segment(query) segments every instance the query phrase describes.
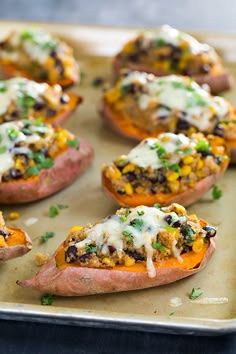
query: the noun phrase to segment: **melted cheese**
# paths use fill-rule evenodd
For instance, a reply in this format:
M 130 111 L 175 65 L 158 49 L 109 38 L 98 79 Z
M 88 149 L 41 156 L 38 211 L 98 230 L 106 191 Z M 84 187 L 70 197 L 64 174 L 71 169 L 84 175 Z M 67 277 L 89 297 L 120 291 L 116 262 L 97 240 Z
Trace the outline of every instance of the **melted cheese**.
M 140 167 L 145 168 L 152 167 L 156 169 L 163 167 L 163 163 L 162 159 L 158 157 L 157 150 L 152 148 L 156 144 L 160 144 L 166 151 L 168 155 L 168 161 L 171 163 L 178 163 L 182 157 L 184 153 L 184 149 L 191 147 L 192 149 L 197 143 L 192 139 L 190 139 L 182 134 L 164 133 L 160 134 L 158 138 L 148 138 L 144 140 L 133 149 L 129 153 L 127 156 L 129 161 L 130 162 Z M 183 152 L 179 151 L 183 149 Z
M 160 29 L 154 32 L 155 31 L 146 31 L 142 33 L 142 40 L 141 45 L 142 43 L 144 47 L 150 46 L 150 42 L 161 40 L 163 40 L 166 44 L 170 44 L 177 47 L 183 42 L 186 42 L 188 45 L 188 50 L 192 53 L 196 55 L 203 52 L 208 52 L 213 50 L 213 48 L 206 44 L 201 43 L 199 42 L 193 37 L 186 33 L 180 31 L 167 25 L 163 25 L 165 26 L 160 27 Z
M 212 116 L 217 115 L 221 120 L 228 112 L 228 104 L 223 98 L 212 96 L 195 82 L 188 78 L 172 75 L 164 77 L 158 78 L 153 75 L 140 72 L 131 72 L 120 83 L 121 87 L 133 84 L 143 85 L 142 93 L 140 93 L 137 100 L 140 109 L 144 111 L 155 104 L 157 105 L 157 111 L 154 111 L 153 118 L 158 117 L 160 114 L 158 104 L 166 107 L 170 110 L 175 110 L 185 112 L 187 117 L 183 118 L 201 131 L 206 131 L 211 125 Z
M 122 233 L 125 231 L 132 234 L 134 248 L 137 249 L 144 247 L 146 252 L 147 260 L 147 266 L 149 277 L 155 277 L 156 273 L 152 258 L 153 258 L 153 251 L 152 242 L 156 240 L 156 237 L 160 230 L 166 228 L 167 222 L 163 219 L 168 215 L 159 209 L 151 207 L 142 206 L 136 208 L 130 209 L 131 213 L 127 217 L 127 218 L 123 223 L 120 216 L 116 214 L 105 219 L 102 223 L 98 223 L 88 230 L 86 232 L 86 238 L 83 240 L 76 243 L 76 248 L 82 248 L 90 243 L 95 242 L 98 248 L 101 249 L 103 254 L 109 253 L 108 247 L 103 247 L 110 245 L 116 248 L 118 255 L 122 253 L 123 249 L 123 239 L 124 237 Z M 143 222 L 142 226 L 140 229 L 133 226 L 130 222 L 135 219 L 136 217 Z M 140 211 L 143 211 L 143 215 L 140 216 Z
M 27 153 L 31 151 L 29 145 L 38 141 L 42 139 L 37 133 L 37 129 L 41 127 L 32 126 L 33 134 L 29 135 L 25 135 L 21 130 L 24 125 L 22 121 L 18 121 L 14 122 L 5 123 L 0 125 L 0 149 L 1 153 L 0 154 L 0 180 L 1 182 L 2 175 L 10 169 L 14 167 L 15 163 L 14 160 L 14 156 L 18 153 Z M 14 140 L 11 140 L 8 133 L 10 129 L 14 129 L 17 133 L 18 137 Z M 45 139 L 50 139 L 54 132 L 52 128 L 45 127 L 48 135 Z M 20 147 L 15 147 L 15 144 L 21 143 L 19 142 L 24 142 L 24 146 Z M 5 151 L 1 151 L 1 148 L 5 148 Z
M 9 106 L 13 101 L 17 100 L 18 97 L 27 96 L 27 95 L 36 99 L 40 96 L 44 94 L 48 88 L 48 84 L 44 83 L 40 84 L 36 82 L 22 78 L 14 78 L 9 80 L 0 82 L 0 86 L 4 86 L 5 90 L 0 91 L 0 115 L 1 115 L 7 112 Z

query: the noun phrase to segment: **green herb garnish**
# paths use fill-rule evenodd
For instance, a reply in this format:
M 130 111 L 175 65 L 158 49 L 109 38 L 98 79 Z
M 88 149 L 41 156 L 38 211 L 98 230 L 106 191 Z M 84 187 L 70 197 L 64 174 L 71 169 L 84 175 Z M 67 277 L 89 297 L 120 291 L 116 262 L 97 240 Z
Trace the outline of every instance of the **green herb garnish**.
M 77 147 L 77 149 L 80 145 L 80 142 L 76 139 L 70 140 L 68 139 L 66 142 L 67 145 L 71 147 Z
M 196 150 L 201 153 L 202 152 L 204 152 L 209 153 L 210 151 L 211 146 L 209 142 L 205 140 L 202 140 L 198 141 L 195 147 Z
M 142 231 L 143 225 L 144 225 L 144 221 L 142 219 L 136 218 L 134 219 L 129 223 L 133 226 L 131 227 L 133 227 L 138 230 L 141 231 Z
M 120 86 L 120 88 L 121 96 L 122 98 L 126 96 L 128 92 L 128 89 L 130 85 L 124 85 Z
M 152 206 L 155 208 L 160 209 L 161 208 L 161 204 L 157 203 L 156 203 Z
M 4 146 L 0 146 L 0 154 L 2 154 L 6 152 L 7 151 L 7 147 L 3 145 Z
M 213 200 L 217 200 L 221 198 L 223 194 L 222 190 L 216 185 L 214 185 L 212 189 L 212 196 Z
M 64 204 L 58 204 L 57 207 L 58 205 L 58 209 L 62 210 L 68 208 L 69 208 L 69 206 Z
M 189 296 L 190 299 L 193 300 L 197 299 L 197 298 L 203 294 L 203 290 L 199 288 L 193 288 Z
M 156 149 L 158 157 L 161 159 L 166 155 L 166 149 L 158 142 L 155 143 L 151 146 L 150 147 L 151 150 L 155 150 Z
M 41 240 L 44 242 L 45 242 L 50 238 L 54 237 L 55 233 L 50 231 L 51 232 L 46 232 L 41 236 Z
M 165 46 L 166 44 L 165 40 L 161 38 L 159 39 L 157 39 L 155 43 L 155 46 L 159 48 Z
M 86 245 L 85 249 L 86 251 L 87 252 L 92 253 L 96 253 L 97 251 L 97 246 L 91 245 Z
M 52 294 L 47 293 L 43 295 L 42 294 L 41 300 L 41 304 L 44 305 L 52 305 L 54 301 L 54 295 Z
M 174 312 L 172 312 L 168 314 L 168 316 L 172 316 L 176 313 Z
M 207 104 L 207 103 L 202 97 L 199 93 L 192 91 L 192 93 L 191 97 L 188 98 L 187 104 L 187 108 L 189 108 L 197 106 L 206 106 Z M 190 91 L 189 89 L 188 91 Z
M 145 213 L 142 209 L 141 211 L 137 211 L 137 214 L 140 216 L 144 215 Z
M 15 141 L 19 135 L 19 131 L 13 127 L 9 127 L 7 130 L 7 133 L 10 140 Z
M 7 91 L 7 85 L 4 83 L 0 83 L 0 93 L 3 93 Z
M 190 243 L 193 242 L 192 235 L 194 235 L 196 233 L 189 225 L 185 225 L 181 227 L 181 231 L 184 237 L 184 239 L 188 242 L 186 243 Z
M 120 215 L 120 218 L 121 222 L 125 222 L 127 219 L 128 218 L 124 215 Z
M 129 231 L 128 230 L 124 230 L 122 233 L 123 235 L 128 237 L 128 239 L 132 244 L 133 242 L 133 238 L 134 238 L 133 234 Z
M 157 242 L 155 241 L 153 242 L 152 243 L 152 247 L 156 249 L 161 251 L 165 251 L 167 249 L 161 242 Z
M 171 83 L 174 88 L 179 89 L 184 89 L 185 87 L 185 85 L 181 82 L 173 82 Z
M 55 206 L 50 206 L 49 211 L 49 217 L 52 218 L 57 217 L 55 216 L 59 215 L 59 211 L 57 207 Z

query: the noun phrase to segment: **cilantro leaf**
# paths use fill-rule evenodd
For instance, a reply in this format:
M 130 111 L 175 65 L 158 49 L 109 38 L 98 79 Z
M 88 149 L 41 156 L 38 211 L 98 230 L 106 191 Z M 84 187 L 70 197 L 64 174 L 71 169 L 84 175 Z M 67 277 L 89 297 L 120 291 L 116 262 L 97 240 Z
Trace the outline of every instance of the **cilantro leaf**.
M 41 304 L 44 305 L 52 305 L 54 301 L 54 295 L 52 294 L 47 293 L 41 296 Z
M 142 209 L 141 211 L 137 211 L 137 214 L 140 216 L 144 215 L 145 213 Z
M 86 248 L 86 252 L 91 253 L 96 253 L 97 251 L 97 246 L 91 245 L 86 245 L 85 250 Z
M 71 139 L 73 140 L 67 139 L 66 144 L 71 147 L 77 147 L 77 149 L 80 145 L 80 142 L 76 139 Z
M 152 243 L 152 247 L 156 249 L 161 251 L 165 251 L 167 248 L 160 242 L 153 241 Z
M 54 206 L 50 206 L 49 211 L 49 217 L 53 218 L 57 216 L 59 213 L 59 212 L 58 208 Z
M 122 233 L 123 235 L 128 237 L 128 239 L 132 244 L 133 242 L 133 238 L 134 238 L 133 234 L 129 231 L 128 230 L 124 230 Z
M 223 194 L 222 190 L 216 185 L 214 185 L 212 189 L 212 196 L 213 200 L 217 200 L 221 198 Z
M 2 154 L 6 152 L 7 151 L 7 147 L 5 145 L 1 145 L 3 146 L 0 146 L 0 154 Z
M 197 298 L 203 294 L 203 290 L 199 288 L 193 288 L 189 296 L 190 299 L 193 300 L 197 299 Z
M 46 232 L 41 236 L 41 240 L 44 242 L 45 242 L 50 238 L 54 237 L 55 233 L 50 231 L 51 232 Z
M 205 140 L 199 140 L 196 145 L 195 148 L 198 152 L 202 153 L 203 152 L 209 153 L 210 151 L 211 146 L 209 142 Z
M 144 225 L 144 221 L 142 219 L 136 218 L 134 219 L 129 223 L 133 226 L 131 227 L 133 227 L 138 230 L 141 231 L 142 231 L 143 225 Z
M 152 206 L 155 208 L 160 209 L 161 205 L 162 204 L 156 203 Z

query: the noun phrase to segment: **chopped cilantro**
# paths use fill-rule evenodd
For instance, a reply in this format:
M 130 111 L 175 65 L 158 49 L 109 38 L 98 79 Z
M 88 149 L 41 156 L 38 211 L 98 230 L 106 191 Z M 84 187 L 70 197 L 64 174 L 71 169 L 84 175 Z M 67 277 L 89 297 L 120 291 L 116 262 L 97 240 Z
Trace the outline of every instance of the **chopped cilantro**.
M 79 147 L 80 146 L 80 142 L 76 139 L 70 140 L 71 139 L 67 139 L 66 144 L 71 147 Z
M 190 243 L 193 242 L 192 235 L 196 234 L 195 233 L 195 231 L 190 227 L 192 226 L 187 225 L 183 225 L 181 228 L 181 233 L 183 234 L 184 238 L 186 241 L 186 242 Z
M 67 208 L 70 206 L 63 204 L 58 204 L 57 207 L 58 205 L 58 209 L 62 210 Z
M 197 106 L 206 106 L 207 104 L 207 103 L 202 97 L 199 93 L 192 91 L 192 95 L 188 98 L 187 103 L 187 108 L 189 108 Z
M 189 296 L 190 299 L 193 300 L 197 299 L 197 298 L 203 294 L 203 290 L 199 288 L 193 288 Z
M 52 294 L 47 293 L 43 295 L 42 294 L 41 300 L 41 304 L 44 305 L 52 305 L 54 301 L 54 295 Z
M 96 253 L 97 251 L 97 247 L 93 245 L 86 245 L 85 250 L 86 248 L 86 252 L 92 253 Z
M 121 222 L 125 222 L 127 218 L 128 217 L 124 215 L 120 215 L 120 218 Z
M 50 206 L 49 211 L 49 217 L 52 218 L 56 217 L 59 213 L 59 211 L 57 207 L 55 206 Z
M 205 140 L 199 140 L 196 145 L 195 148 L 198 152 L 205 152 L 209 153 L 210 151 L 211 146 L 209 142 Z
M 155 46 L 159 48 L 165 46 L 166 44 L 165 40 L 161 38 L 160 38 L 156 40 L 155 45 Z
M 28 176 L 37 176 L 39 174 L 40 170 L 38 166 L 39 165 L 35 165 L 30 167 L 27 169 L 27 172 Z
M 170 167 L 170 169 L 180 174 L 181 174 L 180 166 L 177 164 L 171 164 Z
M 3 93 L 7 91 L 7 85 L 4 83 L 0 83 L 0 93 Z
M 155 208 L 160 209 L 161 205 L 162 204 L 156 203 L 152 206 Z
M 35 159 L 33 160 L 37 163 L 35 165 L 28 168 L 27 171 L 28 176 L 34 176 L 38 175 L 41 170 L 44 169 L 50 169 L 54 164 L 54 159 L 50 158 L 48 158 L 46 159 L 44 155 L 41 153 L 37 153 L 33 154 L 29 154 L 30 158 Z
M 123 235 L 128 237 L 128 239 L 132 244 L 133 242 L 133 238 L 134 238 L 133 234 L 129 231 L 128 230 L 124 230 L 122 233 Z
M 176 313 L 174 312 L 172 312 L 168 314 L 168 316 L 172 316 Z
M 192 149 L 190 148 L 186 148 L 188 149 L 184 149 L 183 152 L 188 155 L 190 155 L 192 153 Z
M 142 209 L 141 211 L 137 211 L 137 214 L 140 216 L 144 215 L 145 213 Z
M 221 198 L 223 194 L 222 190 L 220 190 L 220 188 L 216 185 L 214 185 L 212 189 L 212 196 L 213 200 L 217 200 Z
M 161 242 L 157 242 L 155 241 L 153 242 L 152 243 L 152 247 L 156 249 L 161 251 L 165 251 L 167 248 L 164 246 L 163 245 Z
M 122 98 L 126 96 L 128 92 L 128 89 L 130 85 L 124 85 L 120 86 L 120 88 L 121 96 Z
M 45 242 L 50 238 L 54 237 L 55 233 L 50 231 L 51 232 L 46 232 L 41 236 L 41 240 L 44 242 Z
M 182 142 L 179 138 L 178 140 L 177 138 L 176 143 L 177 146 L 182 145 Z
M 5 145 L 1 145 L 3 146 L 0 146 L 0 154 L 2 154 L 6 152 L 7 151 L 7 147 Z
M 179 89 L 184 89 L 185 87 L 185 85 L 181 82 L 173 82 L 171 83 L 174 88 Z
M 129 223 L 133 226 L 131 227 L 133 227 L 138 230 L 141 231 L 142 231 L 143 225 L 144 225 L 144 221 L 142 219 L 136 218 L 134 219 Z
M 19 131 L 13 127 L 9 127 L 8 129 L 7 127 L 7 132 L 9 139 L 13 141 L 16 140 L 19 135 Z
M 150 147 L 151 150 L 155 150 L 156 149 L 158 157 L 161 159 L 166 155 L 166 149 L 158 142 L 155 143 L 151 146 Z

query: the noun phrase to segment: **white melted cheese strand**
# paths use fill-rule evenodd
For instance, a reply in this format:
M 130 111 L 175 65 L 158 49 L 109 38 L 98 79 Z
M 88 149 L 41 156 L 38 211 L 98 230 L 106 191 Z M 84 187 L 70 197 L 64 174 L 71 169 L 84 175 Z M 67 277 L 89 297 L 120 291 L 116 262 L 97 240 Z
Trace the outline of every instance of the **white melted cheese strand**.
M 20 121 L 12 122 L 5 123 L 0 125 L 0 147 L 6 147 L 6 151 L 0 154 L 0 182 L 2 178 L 2 175 L 10 169 L 14 167 L 15 164 L 14 159 L 14 155 L 17 153 L 24 153 L 30 150 L 28 146 L 33 143 L 37 142 L 38 140 L 42 139 L 36 132 L 38 127 L 35 127 L 35 132 L 31 135 L 25 135 L 20 131 L 24 124 Z M 9 137 L 8 133 L 9 129 L 13 129 L 19 133 L 17 137 L 13 142 Z M 48 127 L 47 128 L 48 137 L 45 139 L 49 139 L 53 133 L 53 129 Z M 15 144 L 20 142 L 24 142 L 24 147 L 16 147 L 15 149 Z
M 40 96 L 44 94 L 48 87 L 48 84 L 44 83 L 40 84 L 36 82 L 22 78 L 14 78 L 9 80 L 0 82 L 0 86 L 2 84 L 6 90 L 1 92 L 0 93 L 0 115 L 1 115 L 7 112 L 9 105 L 19 97 L 23 95 L 28 95 L 36 99 Z
M 206 44 L 201 43 L 195 39 L 195 38 L 188 34 L 178 30 L 168 25 L 163 25 L 165 26 L 160 27 L 160 29 L 156 31 L 146 31 L 142 33 L 143 43 L 144 47 L 148 46 L 148 45 L 150 41 L 154 41 L 163 40 L 166 44 L 170 44 L 174 46 L 179 46 L 182 41 L 186 42 L 190 45 L 189 46 L 188 50 L 192 53 L 196 55 L 205 52 L 213 51 L 215 52 L 213 48 Z
M 146 263 L 149 277 L 155 277 L 156 273 L 152 258 L 153 254 L 152 242 L 156 240 L 156 237 L 160 230 L 165 228 L 167 224 L 164 218 L 167 214 L 159 209 L 152 207 L 141 206 L 136 208 L 130 209 L 131 213 L 128 215 L 126 220 L 123 223 L 119 215 L 113 215 L 102 222 L 95 225 L 93 227 L 86 231 L 86 238 L 83 240 L 76 243 L 76 248 L 82 248 L 92 242 L 95 242 L 98 248 L 102 249 L 102 253 L 105 254 L 109 252 L 107 247 L 103 247 L 110 245 L 116 248 L 118 255 L 122 253 L 123 249 L 123 231 L 126 231 L 132 234 L 134 248 L 138 249 L 144 246 L 146 253 L 147 259 Z M 143 223 L 141 229 L 134 227 L 129 223 L 136 218 L 141 219 Z M 139 216 L 142 210 L 143 215 Z
M 155 143 L 159 143 L 165 149 L 167 153 L 171 155 L 168 161 L 171 163 L 178 163 L 182 157 L 181 153 L 175 151 L 187 147 L 195 148 L 193 147 L 197 144 L 194 140 L 189 138 L 182 134 L 167 133 L 159 134 L 159 138 L 148 138 L 144 140 L 133 149 L 131 150 L 127 156 L 130 162 L 143 168 L 146 168 L 151 166 L 156 169 L 163 167 L 163 161 L 158 157 L 156 149 L 150 149 Z M 165 141 L 164 137 L 169 141 Z
M 141 110 L 146 110 L 150 105 L 153 106 L 153 103 L 167 107 L 171 110 L 178 110 L 186 113 L 186 117 L 184 119 L 196 127 L 201 131 L 205 131 L 210 125 L 213 114 L 213 111 L 221 120 L 228 112 L 228 104 L 222 97 L 212 96 L 195 82 L 185 78 L 174 75 L 158 78 L 151 74 L 147 74 L 142 72 L 130 72 L 121 82 L 121 86 L 127 86 L 131 84 L 138 84 L 144 86 L 144 93 L 141 93 L 138 97 L 138 105 Z M 153 115 L 153 118 L 157 117 L 159 114 L 159 107 Z

